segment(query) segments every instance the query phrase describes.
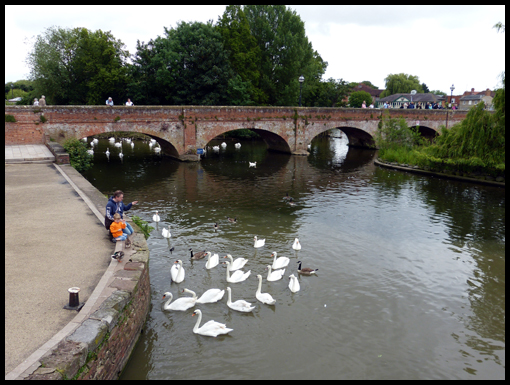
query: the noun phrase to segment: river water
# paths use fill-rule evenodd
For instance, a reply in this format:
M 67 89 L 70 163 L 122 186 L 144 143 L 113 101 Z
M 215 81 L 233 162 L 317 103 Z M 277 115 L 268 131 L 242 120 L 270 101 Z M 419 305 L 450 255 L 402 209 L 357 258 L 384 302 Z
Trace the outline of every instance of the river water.
M 149 237 L 152 300 L 148 323 L 120 379 L 505 379 L 505 208 L 504 189 L 435 178 L 374 167 L 374 151 L 347 148 L 347 138 L 315 138 L 309 158 L 268 152 L 262 142 L 241 141 L 240 150 L 229 140 L 226 148 L 214 153 L 211 147 L 200 163 L 182 163 L 153 154 L 146 143 L 137 141 L 134 149 L 123 144 L 124 160 L 118 158 L 118 150 L 102 139 L 96 147 L 94 167 L 84 175 L 105 195 L 122 188 L 126 202 L 140 200 L 128 214 L 140 216 L 156 228 Z M 233 300 L 243 299 L 256 305 L 253 313 L 237 313 L 226 306 L 226 295 L 219 303 L 196 305 L 203 313 L 203 322 L 213 319 L 235 329 L 227 335 L 214 338 L 194 334 L 193 308 L 184 312 L 163 310 L 163 293 L 167 291 L 180 298 L 183 287 L 201 294 L 209 288 L 224 288 L 231 286 Z M 188 248 L 250 259 L 243 270 L 252 272 L 245 282 L 227 284 L 223 264 L 206 271 L 205 260 L 190 261 Z M 291 259 L 282 280 L 268 283 L 266 267 L 273 251 Z M 317 276 L 299 276 L 301 291 L 292 294 L 288 288 L 289 275 L 296 272 L 298 259 L 307 267 L 319 268 Z M 257 274 L 264 276 L 262 291 L 270 293 L 277 301 L 273 307 L 256 301 Z M 170 268 L 176 259 L 181 259 L 187 276 L 181 284 L 171 283 Z M 266 239 L 265 247 L 254 249 L 253 236 Z M 295 252 L 291 247 L 295 237 L 299 237 L 303 249 Z M 169 242 L 161 234 L 162 227 L 168 227 L 172 235 Z M 281 199 L 288 193 L 296 200 L 293 207 Z M 162 220 L 157 226 L 151 220 L 156 209 Z M 225 217 L 237 217 L 237 224 L 229 223 Z M 109 146 L 111 153 L 109 161 L 103 153 Z M 247 162 L 258 162 L 254 169 Z

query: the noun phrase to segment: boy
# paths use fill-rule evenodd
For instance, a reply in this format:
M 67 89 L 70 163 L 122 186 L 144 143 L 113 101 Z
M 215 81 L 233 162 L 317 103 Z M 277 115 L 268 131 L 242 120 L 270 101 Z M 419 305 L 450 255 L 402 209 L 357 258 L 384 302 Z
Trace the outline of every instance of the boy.
M 119 213 L 115 213 L 113 217 L 114 218 L 114 222 L 110 225 L 110 231 L 115 241 L 126 241 L 125 246 L 127 248 L 131 247 L 131 243 L 130 241 L 127 237 L 129 236 L 122 231 L 122 230 L 126 228 L 126 224 L 125 220 L 122 219 Z

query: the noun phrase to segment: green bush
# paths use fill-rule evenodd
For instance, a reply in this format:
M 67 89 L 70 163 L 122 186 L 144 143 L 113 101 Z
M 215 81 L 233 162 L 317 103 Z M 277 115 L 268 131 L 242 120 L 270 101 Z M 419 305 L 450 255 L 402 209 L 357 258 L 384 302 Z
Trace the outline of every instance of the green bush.
M 82 172 L 87 170 L 92 167 L 93 163 L 92 162 L 93 156 L 87 153 L 87 148 L 85 144 L 81 141 L 75 138 L 71 138 L 73 139 L 68 139 L 63 143 L 63 147 L 69 155 L 70 161 L 71 166 L 75 168 L 78 172 Z
M 372 102 L 372 97 L 368 92 L 364 91 L 355 91 L 350 94 L 349 99 L 349 106 L 353 108 L 361 108 L 363 102 L 365 100 L 367 108 Z
M 14 116 L 9 114 L 5 114 L 5 122 L 16 122 L 16 120 Z
M 148 222 L 141 219 L 140 217 L 136 216 L 132 216 L 132 219 L 135 224 L 140 228 L 143 233 L 145 237 L 145 239 L 148 239 L 150 235 L 150 232 L 155 229 L 154 228 L 148 225 Z

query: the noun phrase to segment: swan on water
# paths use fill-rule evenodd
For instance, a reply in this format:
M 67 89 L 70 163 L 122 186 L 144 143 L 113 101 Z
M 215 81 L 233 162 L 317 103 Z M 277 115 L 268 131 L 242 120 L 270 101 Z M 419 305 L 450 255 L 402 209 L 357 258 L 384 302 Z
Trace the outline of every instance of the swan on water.
M 177 260 L 171 268 L 171 275 L 172 281 L 177 282 L 175 283 L 180 283 L 184 280 L 185 276 L 185 271 L 183 267 L 182 266 L 182 260 Z
M 280 269 L 273 271 L 272 270 L 271 265 L 268 265 L 267 268 L 268 270 L 267 281 L 275 281 L 279 280 L 283 277 L 285 270 L 286 269 Z
M 173 297 L 172 293 L 168 292 L 164 293 L 163 299 L 168 296 L 170 297 L 164 305 L 164 310 L 173 310 L 184 311 L 196 305 L 197 299 L 197 295 L 192 291 L 184 288 L 183 292 L 187 292 L 192 294 L 192 297 L 185 297 L 176 299 L 173 303 L 169 303 L 172 301 Z
M 107 148 L 107 151 L 105 153 L 108 157 L 110 154 L 109 148 Z
M 91 141 L 90 144 L 92 148 L 95 146 L 95 142 L 93 141 Z
M 122 152 L 122 148 L 120 154 L 119 152 L 119 157 L 122 158 L 123 158 L 124 154 Z
M 115 142 L 114 146 L 115 144 L 115 147 L 122 147 L 122 146 L 121 142 Z
M 219 151 L 220 149 L 220 147 L 218 146 L 214 146 L 212 147 L 213 151 Z
M 115 142 L 115 138 L 114 137 L 110 137 L 108 140 L 110 141 L 108 142 L 114 143 Z
M 241 144 L 239 143 L 235 143 L 235 148 L 239 149 L 240 147 L 241 149 Z
M 222 148 L 226 148 L 227 146 L 228 145 L 224 142 L 222 142 L 221 145 Z
M 134 148 L 134 142 L 133 140 L 130 144 L 132 149 Z
M 226 290 L 222 290 L 216 288 L 210 289 L 203 293 L 201 297 L 197 299 L 197 303 L 214 303 L 222 299 L 224 295 L 225 291 Z
M 208 258 L 205 266 L 207 270 L 208 269 L 211 269 L 218 265 L 219 263 L 219 256 L 216 252 L 212 257 L 210 252 L 208 255 Z
M 301 261 L 296 262 L 299 264 L 298 267 L 298 273 L 304 275 L 309 275 L 316 274 L 316 271 L 318 271 L 318 269 L 314 269 L 306 267 L 304 268 L 301 267 L 302 263 Z
M 82 141 L 87 142 L 87 137 L 83 137 L 85 138 L 82 138 Z
M 238 258 L 235 260 L 233 260 L 233 257 L 229 254 L 228 254 L 223 258 L 227 258 L 229 259 L 231 264 L 230 271 L 233 271 L 241 269 L 248 261 L 248 259 L 242 258 Z
M 159 222 L 160 220 L 160 216 L 158 215 L 158 211 L 156 211 L 156 212 L 153 216 L 153 221 L 155 222 Z
M 92 142 L 95 144 L 99 144 L 97 143 L 99 142 L 97 138 L 94 138 Z
M 249 162 L 249 167 L 256 167 L 256 163 L 258 162 Z
M 245 273 L 243 271 L 239 270 L 235 271 L 230 277 L 230 265 L 231 265 L 229 261 L 226 261 L 225 264 L 227 265 L 226 276 L 227 282 L 234 283 L 236 283 L 241 282 L 245 280 L 250 276 L 251 272 L 251 270 Z
M 157 146 L 159 147 L 155 147 L 154 149 L 154 152 L 159 153 L 161 152 L 161 147 Z
M 89 149 L 88 151 L 87 149 L 87 153 L 90 155 L 94 155 L 94 150 L 93 149 Z
M 128 144 L 131 143 L 131 139 L 130 138 L 126 138 L 125 140 Z
M 290 281 L 288 286 L 290 290 L 294 293 L 299 291 L 300 289 L 300 285 L 298 280 L 297 277 L 292 274 L 289 277 Z
M 290 260 L 290 259 L 286 257 L 281 257 L 277 258 L 277 253 L 276 251 L 271 254 L 272 258 L 274 256 L 273 264 L 272 265 L 272 269 L 274 269 L 274 270 L 286 267 L 289 264 Z
M 162 236 L 165 238 L 169 239 L 171 236 L 171 234 L 168 228 L 163 228 L 162 232 Z
M 202 319 L 202 312 L 197 308 L 192 315 L 193 316 L 198 315 L 198 319 L 193 329 L 193 333 L 206 336 L 210 336 L 215 337 L 221 334 L 226 334 L 234 330 L 230 328 L 227 328 L 225 324 L 222 324 L 213 320 L 211 320 L 206 323 L 201 327 L 198 327 Z
M 258 280 L 259 278 L 259 283 L 258 288 L 256 292 L 256 299 L 265 304 L 272 305 L 276 304 L 276 300 L 268 293 L 261 293 L 262 280 L 262 276 L 261 275 L 257 275 Z
M 301 250 L 301 245 L 298 238 L 295 238 L 294 242 L 292 246 L 293 249 L 296 250 Z
M 230 308 L 237 311 L 244 312 L 251 312 L 254 308 L 255 310 L 255 306 L 252 306 L 252 304 L 246 301 L 241 299 L 234 302 L 231 301 L 231 288 L 227 287 L 228 296 L 227 305 Z
M 196 252 L 198 253 L 193 253 L 193 252 L 192 248 L 189 248 L 189 250 L 191 254 L 191 259 L 196 260 L 205 258 L 208 255 L 212 253 L 205 251 Z
M 257 239 L 257 236 L 254 236 L 254 247 L 257 248 L 261 247 L 265 245 L 265 239 Z

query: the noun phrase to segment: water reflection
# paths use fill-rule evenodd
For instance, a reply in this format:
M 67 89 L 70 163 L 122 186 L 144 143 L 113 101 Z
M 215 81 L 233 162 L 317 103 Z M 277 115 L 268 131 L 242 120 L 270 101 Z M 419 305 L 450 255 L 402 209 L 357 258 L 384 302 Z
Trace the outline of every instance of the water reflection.
M 133 158 L 126 149 L 123 165 L 112 151 L 110 162 L 96 150 L 97 161 L 86 177 L 105 194 L 119 188 L 126 192 L 126 201 L 141 200 L 131 213 L 150 221 L 156 208 L 162 216 L 157 231 L 149 238 L 152 307 L 144 332 L 123 375 L 122 379 L 231 379 L 264 378 L 329 379 L 339 378 L 504 379 L 505 241 L 504 190 L 376 168 L 373 164 L 374 151 L 347 150 L 341 139 L 316 138 L 309 158 L 270 153 L 258 144 L 244 141 L 238 151 L 231 141 L 215 155 L 211 150 L 201 163 L 181 163 L 140 151 L 141 158 Z M 214 319 L 235 329 L 228 338 L 208 339 L 191 333 L 195 320 L 189 312 L 171 312 L 162 310 L 161 294 L 169 290 L 175 295 L 185 287 L 200 294 L 211 287 L 226 288 L 224 266 L 205 271 L 203 261 L 190 261 L 188 247 L 248 258 L 252 276 L 245 282 L 231 285 L 236 297 L 258 304 L 251 316 L 232 312 L 224 302 L 201 305 L 205 320 Z M 271 307 L 256 302 L 254 295 L 258 285 L 256 273 L 265 276 L 272 250 L 292 259 L 283 280 L 263 283 L 263 290 L 277 299 L 277 306 Z M 287 289 L 288 277 L 297 267 L 297 260 L 320 269 L 317 277 L 299 277 L 301 291 L 293 294 Z M 187 277 L 182 284 L 170 283 L 169 270 L 176 258 L 183 259 Z M 265 248 L 253 249 L 253 235 L 267 239 Z M 286 192 L 297 200 L 293 208 L 282 200 Z M 304 247 L 298 253 L 290 248 L 296 236 Z M 168 226 L 172 234 L 170 244 L 161 234 L 161 229 Z M 247 162 L 257 160 L 257 169 L 249 168 Z M 226 216 L 239 218 L 236 224 L 227 222 Z M 144 147 L 135 145 L 134 154 Z

